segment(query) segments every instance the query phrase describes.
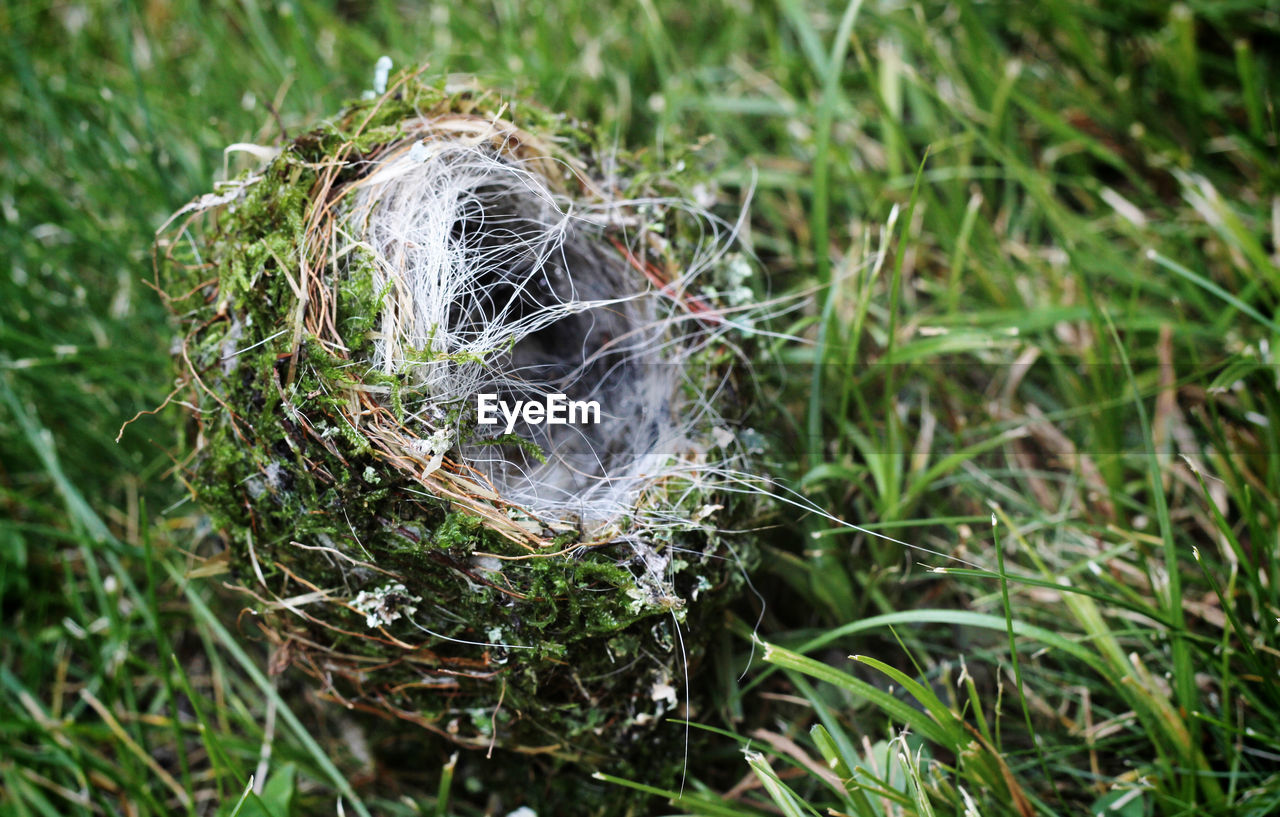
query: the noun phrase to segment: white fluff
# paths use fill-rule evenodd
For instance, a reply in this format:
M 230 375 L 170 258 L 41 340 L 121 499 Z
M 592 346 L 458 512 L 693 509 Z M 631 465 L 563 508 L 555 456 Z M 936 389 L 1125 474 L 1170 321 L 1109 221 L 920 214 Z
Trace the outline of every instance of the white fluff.
M 650 503 L 655 487 L 674 476 L 685 476 L 690 487 L 711 488 L 718 472 L 732 472 L 735 456 L 709 442 L 718 423 L 705 372 L 692 365 L 694 353 L 733 324 L 725 317 L 693 314 L 684 296 L 701 273 L 720 260 L 735 230 L 692 203 L 662 199 L 612 200 L 602 193 L 576 199 L 555 191 L 543 172 L 550 164 L 545 158 L 521 161 L 504 148 L 500 131 L 454 129 L 396 147 L 350 193 L 341 237 L 373 262 L 378 290 L 385 293 L 371 367 L 402 378 L 415 398 L 406 401 L 410 424 L 422 437 L 440 428 L 450 408 L 474 407 L 475 394 L 493 392 L 523 399 L 557 393 L 601 403 L 602 423 L 576 426 L 535 426 L 527 432 L 548 458 L 544 464 L 513 445 L 462 444 L 454 453 L 487 476 L 503 498 L 545 522 L 571 522 L 595 529 L 623 516 L 642 517 L 650 527 L 688 523 L 688 510 L 677 511 L 682 495 Z M 626 235 L 636 257 L 644 258 L 642 229 L 673 208 L 696 220 L 704 234 L 697 254 L 678 279 L 659 288 L 631 264 L 604 233 Z

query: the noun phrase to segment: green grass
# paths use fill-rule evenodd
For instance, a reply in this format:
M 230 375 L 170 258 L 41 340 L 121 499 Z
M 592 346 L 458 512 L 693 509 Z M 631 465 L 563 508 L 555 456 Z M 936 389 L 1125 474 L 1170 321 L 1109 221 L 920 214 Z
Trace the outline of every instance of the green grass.
M 857 531 L 782 507 L 757 584 L 768 603 L 759 631 L 748 599 L 716 649 L 713 702 L 693 714 L 697 747 L 683 796 L 602 772 L 591 784 L 641 787 L 654 811 L 719 815 L 1273 814 L 1280 810 L 1280 406 L 1275 351 L 1280 342 L 1280 173 L 1275 105 L 1280 8 L 1275 2 L 809 3 L 739 0 L 600 8 L 586 2 L 449 4 L 421 12 L 391 2 L 173 2 L 137 5 L 8 3 L 0 9 L 0 213 L 5 266 L 0 281 L 0 812 L 17 815 L 334 813 L 340 796 L 347 814 L 482 813 L 484 775 L 455 773 L 447 752 L 411 759 L 417 771 L 398 777 L 375 734 L 367 758 L 352 721 L 267 671 L 269 654 L 251 621 L 223 616 L 207 555 L 210 535 L 171 474 L 180 414 L 144 415 L 113 442 L 123 421 L 162 402 L 172 386 L 167 318 L 148 284 L 153 230 L 222 171 L 227 143 L 274 140 L 325 115 L 369 85 L 376 57 L 476 74 L 596 123 L 622 143 L 661 150 L 712 134 L 706 154 L 731 199 L 756 183 L 750 234 L 777 294 L 817 287 L 811 307 L 779 330 L 808 338 L 766 349 L 761 426 L 775 430 L 772 470 Z

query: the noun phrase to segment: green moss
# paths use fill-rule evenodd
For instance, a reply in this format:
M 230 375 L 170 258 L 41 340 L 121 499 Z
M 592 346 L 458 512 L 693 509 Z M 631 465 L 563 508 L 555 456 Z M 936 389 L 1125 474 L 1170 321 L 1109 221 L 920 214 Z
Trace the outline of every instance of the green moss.
M 476 541 L 484 536 L 484 527 L 479 519 L 467 514 L 454 512 L 446 515 L 442 523 L 435 528 L 430 542 L 434 546 L 449 550 L 456 555 L 470 554 L 475 548 Z

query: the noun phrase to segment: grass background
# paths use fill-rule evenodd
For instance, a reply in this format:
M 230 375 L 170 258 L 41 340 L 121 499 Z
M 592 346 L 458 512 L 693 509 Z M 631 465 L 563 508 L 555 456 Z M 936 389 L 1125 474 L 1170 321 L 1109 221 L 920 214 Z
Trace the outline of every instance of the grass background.
M 266 653 L 210 608 L 212 583 L 189 575 L 202 524 L 169 474 L 178 415 L 144 416 L 114 442 L 122 421 L 161 402 L 171 387 L 166 319 L 149 281 L 152 232 L 173 210 L 210 187 L 230 142 L 270 142 L 306 126 L 369 86 L 376 57 L 480 76 L 599 125 L 623 144 L 659 149 L 711 135 L 706 151 L 730 200 L 756 181 L 750 236 L 777 293 L 816 287 L 811 310 L 783 329 L 811 341 L 776 345 L 762 370 L 781 442 L 773 467 L 827 511 L 915 548 L 782 510 L 757 582 L 768 602 L 757 645 L 748 603 L 717 646 L 713 704 L 696 713 L 698 744 L 683 797 L 655 788 L 643 809 L 696 814 L 972 814 L 1267 815 L 1280 811 L 1277 367 L 1280 209 L 1275 101 L 1280 12 L 1277 2 L 808 2 L 736 0 L 599 7 L 586 1 L 446 4 L 158 1 L 145 3 L 5 3 L 0 9 L 0 240 L 7 264 L 0 274 L 0 804 L 3 814 L 337 813 L 468 814 L 514 806 L 489 797 L 483 774 L 454 775 L 445 752 L 412 758 L 416 773 L 391 775 L 383 746 L 265 672 Z M 584 775 L 581 810 L 601 788 L 647 784 Z

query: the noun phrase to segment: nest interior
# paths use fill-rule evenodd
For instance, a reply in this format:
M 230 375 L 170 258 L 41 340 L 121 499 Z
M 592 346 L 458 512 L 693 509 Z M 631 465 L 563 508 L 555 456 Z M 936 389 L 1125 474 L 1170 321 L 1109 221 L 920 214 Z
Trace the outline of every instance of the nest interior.
M 380 159 L 376 172 L 352 186 L 352 215 L 344 221 L 345 234 L 373 266 L 376 286 L 385 293 L 372 364 L 386 374 L 402 374 L 415 388 L 414 405 L 438 421 L 445 406 L 465 409 L 472 396 L 488 392 L 511 404 L 562 393 L 574 401 L 593 400 L 605 408 L 599 422 L 573 425 L 521 425 L 518 435 L 526 445 L 491 446 L 492 438 L 462 445 L 460 456 L 483 472 L 498 494 L 544 518 L 576 520 L 589 527 L 626 511 L 653 455 L 668 454 L 680 444 L 667 432 L 681 368 L 662 359 L 668 308 L 659 293 L 636 287 L 635 274 L 602 229 L 621 214 L 599 202 L 582 205 L 552 185 L 530 160 L 508 155 L 516 134 L 481 118 L 420 123 L 426 141 L 414 141 Z M 411 423 L 425 418 L 411 411 Z
M 736 262 L 723 224 L 688 202 L 696 174 L 666 174 L 652 159 L 601 152 L 587 130 L 563 117 L 475 90 L 431 85 L 406 74 L 387 91 L 282 146 L 276 158 L 182 210 L 161 238 L 160 285 L 182 331 L 174 349 L 190 415 L 185 480 L 229 545 L 231 586 L 275 649 L 272 670 L 300 669 L 323 696 L 348 707 L 416 724 L 464 746 L 507 749 L 576 760 L 642 755 L 667 740 L 654 727 L 682 702 L 681 681 L 724 605 L 742 586 L 756 554 L 749 541 L 723 533 L 755 512 L 731 412 L 746 401 L 731 363 L 739 353 L 735 322 L 708 285 Z M 601 423 L 588 426 L 527 426 L 510 435 L 476 423 L 474 396 L 482 391 L 513 401 L 558 393 L 602 404 Z

